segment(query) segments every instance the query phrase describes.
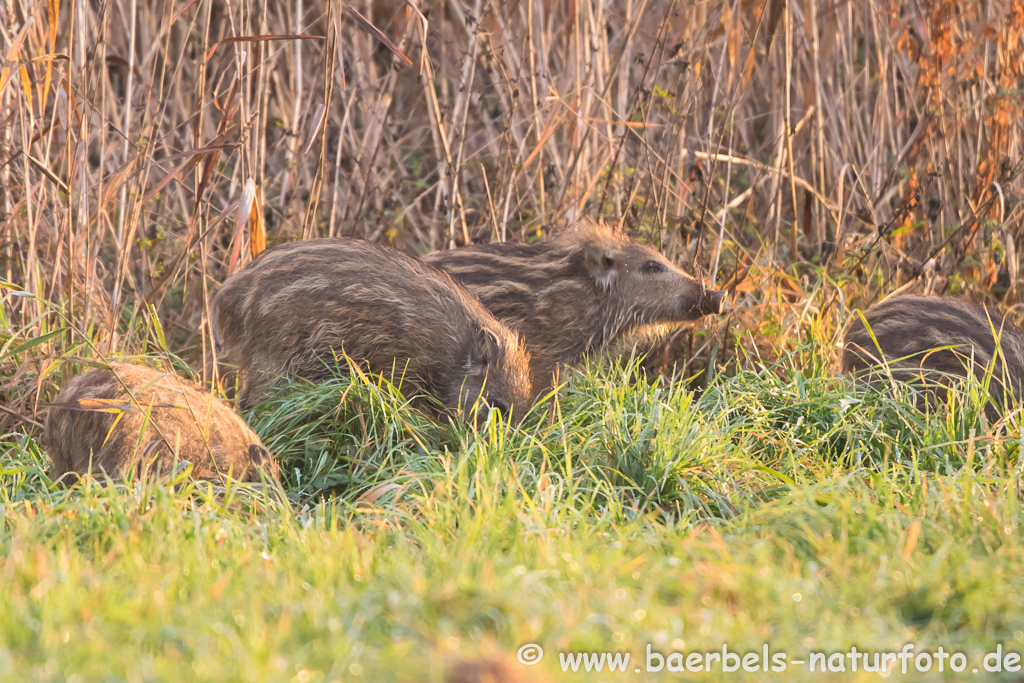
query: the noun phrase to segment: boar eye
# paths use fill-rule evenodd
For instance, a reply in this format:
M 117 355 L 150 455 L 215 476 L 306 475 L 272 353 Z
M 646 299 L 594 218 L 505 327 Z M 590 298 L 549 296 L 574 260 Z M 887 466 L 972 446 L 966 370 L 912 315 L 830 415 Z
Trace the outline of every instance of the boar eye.
M 643 272 L 647 274 L 653 274 L 665 272 L 667 270 L 663 263 L 653 260 L 648 260 L 643 265 Z
M 508 416 L 508 409 L 507 405 L 500 401 L 493 401 L 493 399 L 490 403 L 491 408 L 500 411 L 504 416 Z

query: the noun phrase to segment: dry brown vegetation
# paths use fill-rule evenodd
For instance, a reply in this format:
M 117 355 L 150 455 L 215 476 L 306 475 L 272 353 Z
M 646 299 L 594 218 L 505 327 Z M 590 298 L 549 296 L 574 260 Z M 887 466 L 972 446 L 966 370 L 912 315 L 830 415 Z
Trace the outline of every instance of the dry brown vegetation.
M 13 284 L 0 292 L 0 431 L 32 427 L 66 360 L 116 352 L 177 354 L 193 360 L 203 357 L 209 294 L 263 243 L 330 235 L 386 241 L 412 253 L 479 240 L 533 240 L 580 214 L 605 216 L 735 293 L 734 327 L 793 336 L 809 310 L 833 327 L 840 312 L 900 287 L 1018 304 L 1022 229 L 1022 99 L 1024 95 L 1024 6 L 1012 0 L 736 0 L 728 3 L 667 0 L 218 1 L 6 1 L 0 9 L 5 59 L 0 80 L 2 143 L 0 278 Z

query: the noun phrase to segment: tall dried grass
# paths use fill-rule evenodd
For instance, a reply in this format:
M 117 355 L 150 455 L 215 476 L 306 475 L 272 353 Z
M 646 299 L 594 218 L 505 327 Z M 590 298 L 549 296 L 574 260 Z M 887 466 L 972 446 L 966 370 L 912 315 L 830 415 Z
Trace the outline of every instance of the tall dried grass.
M 0 277 L 13 284 L 0 292 L 0 432 L 30 426 L 64 360 L 119 351 L 203 355 L 209 293 L 256 250 L 250 244 L 341 234 L 386 241 L 412 253 L 477 240 L 529 240 L 582 213 L 606 216 L 737 294 L 737 308 L 826 306 L 842 294 L 863 303 L 903 286 L 1018 303 L 1022 214 L 1022 100 L 1024 96 L 1024 7 L 1013 0 L 735 0 L 712 3 L 677 0 L 383 0 L 348 3 L 335 0 L 176 0 L 171 2 L 8 0 L 0 6 L 5 58 L 0 79 L 2 142 Z

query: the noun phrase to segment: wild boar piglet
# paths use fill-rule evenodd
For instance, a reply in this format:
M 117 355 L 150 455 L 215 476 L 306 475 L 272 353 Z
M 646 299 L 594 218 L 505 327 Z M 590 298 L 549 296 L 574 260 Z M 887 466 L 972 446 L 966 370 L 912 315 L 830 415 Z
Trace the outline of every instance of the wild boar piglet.
M 1012 401 L 1019 401 L 1024 380 L 1024 333 L 1011 321 L 1003 317 L 997 310 L 955 298 L 903 295 L 889 299 L 866 310 L 864 315 L 868 328 L 856 314 L 845 336 L 841 360 L 842 370 L 865 378 L 874 383 L 887 381 L 889 375 L 898 380 L 917 382 L 924 386 L 922 401 L 935 394 L 934 389 L 968 373 L 982 379 L 988 367 L 993 367 L 989 388 L 994 404 L 988 407 L 989 417 L 997 417 L 1000 409 Z
M 293 376 L 322 381 L 348 366 L 336 360 L 345 355 L 365 369 L 387 376 L 408 395 L 433 397 L 449 412 L 481 405 L 499 410 L 515 422 L 530 407 L 529 362 L 517 336 L 496 320 L 473 296 L 448 276 L 389 247 L 349 239 L 320 239 L 283 244 L 269 249 L 225 282 L 214 298 L 212 309 L 213 335 L 219 363 L 236 369 L 241 405 L 250 407 L 265 397 L 265 388 Z
M 193 478 L 222 479 L 229 476 L 242 481 L 259 482 L 261 469 L 271 478 L 279 477 L 278 465 L 257 436 L 227 404 L 184 378 L 152 368 L 115 362 L 109 369 L 93 369 L 72 379 L 61 389 L 47 413 L 44 436 L 57 478 L 72 474 L 103 473 L 115 480 L 147 472 L 168 474 L 178 460 L 193 464 Z
M 592 220 L 584 219 L 555 239 L 532 244 L 506 243 L 475 245 L 427 254 L 422 260 L 446 272 L 471 291 L 496 318 L 521 336 L 531 356 L 531 381 L 536 394 L 551 386 L 553 374 L 560 365 L 577 363 L 585 354 L 620 349 L 630 341 L 664 334 L 672 327 L 722 311 L 724 292 L 708 288 L 676 266 L 656 250 Z

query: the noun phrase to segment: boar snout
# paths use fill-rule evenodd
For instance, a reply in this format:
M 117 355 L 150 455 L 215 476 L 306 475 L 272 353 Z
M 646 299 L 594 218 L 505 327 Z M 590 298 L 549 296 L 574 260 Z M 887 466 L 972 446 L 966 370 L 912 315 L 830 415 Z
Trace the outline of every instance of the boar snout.
M 695 321 L 707 316 L 721 313 L 725 306 L 725 290 L 706 289 L 698 283 L 695 287 L 678 298 L 677 310 L 681 316 L 680 321 Z
M 710 315 L 722 313 L 725 307 L 725 290 L 715 290 L 707 289 L 704 292 L 699 305 L 699 310 L 702 315 Z

